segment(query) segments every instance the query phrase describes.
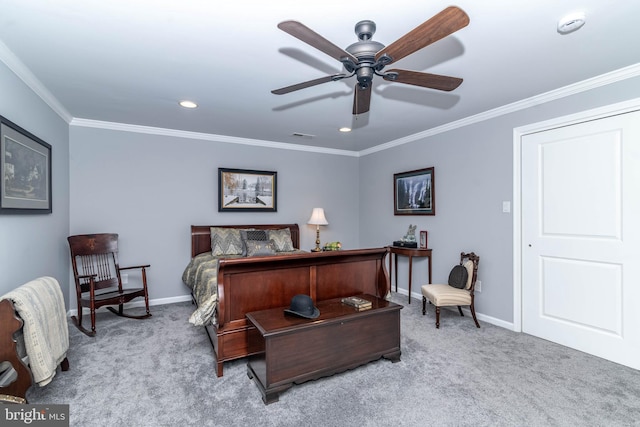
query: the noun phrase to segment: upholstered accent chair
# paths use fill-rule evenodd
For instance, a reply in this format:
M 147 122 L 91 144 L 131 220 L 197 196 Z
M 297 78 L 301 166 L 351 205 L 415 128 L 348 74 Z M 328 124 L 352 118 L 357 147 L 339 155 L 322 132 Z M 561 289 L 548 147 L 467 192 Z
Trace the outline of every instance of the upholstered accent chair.
M 469 306 L 474 321 L 477 327 L 480 328 L 475 312 L 474 303 L 474 289 L 477 278 L 477 272 L 480 257 L 473 252 L 467 253 L 462 252 L 460 255 L 460 265 L 465 267 L 467 274 L 466 282 L 460 284 L 452 283 L 451 274 L 448 284 L 426 284 L 421 287 L 423 298 L 423 315 L 426 315 L 426 309 L 427 301 L 435 306 L 436 316 L 436 328 L 440 327 L 440 308 L 448 306 L 457 306 L 461 316 L 464 316 L 461 306 Z

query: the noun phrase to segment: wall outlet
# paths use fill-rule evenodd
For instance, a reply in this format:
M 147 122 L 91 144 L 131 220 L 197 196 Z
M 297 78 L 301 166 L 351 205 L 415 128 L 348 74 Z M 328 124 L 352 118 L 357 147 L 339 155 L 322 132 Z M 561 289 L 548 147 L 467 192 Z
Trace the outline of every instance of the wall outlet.
M 476 280 L 476 283 L 474 289 L 475 292 L 481 292 L 482 284 L 481 280 Z
M 122 284 L 127 284 L 128 282 L 128 274 L 121 274 L 121 278 Z M 476 285 L 477 287 L 477 284 Z

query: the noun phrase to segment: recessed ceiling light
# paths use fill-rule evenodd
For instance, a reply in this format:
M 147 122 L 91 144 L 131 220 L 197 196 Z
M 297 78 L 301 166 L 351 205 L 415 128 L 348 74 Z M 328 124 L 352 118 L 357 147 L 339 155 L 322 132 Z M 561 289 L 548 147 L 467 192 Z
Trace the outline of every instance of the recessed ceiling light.
M 344 133 L 351 132 L 352 129 L 348 127 L 341 127 L 339 130 L 339 131 Z
M 576 31 L 582 27 L 586 22 L 584 13 L 576 13 L 567 15 L 558 21 L 557 29 L 558 33 L 563 34 L 567 34 Z
M 179 105 L 185 108 L 193 109 L 198 107 L 198 105 L 194 102 L 186 100 L 184 100 L 179 102 Z

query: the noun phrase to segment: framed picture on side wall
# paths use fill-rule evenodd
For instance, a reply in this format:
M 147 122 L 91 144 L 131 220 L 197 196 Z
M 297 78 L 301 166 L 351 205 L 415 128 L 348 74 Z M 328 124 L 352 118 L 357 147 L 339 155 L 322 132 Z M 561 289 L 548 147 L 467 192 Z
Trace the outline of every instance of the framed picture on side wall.
M 0 115 L 0 174 L 3 178 L 0 184 L 0 214 L 19 214 L 52 213 L 51 161 L 51 146 L 37 137 L 3 117 Z
M 435 215 L 435 196 L 434 167 L 394 174 L 394 215 Z
M 219 168 L 218 173 L 219 212 L 233 211 L 231 212 L 248 211 L 277 212 L 277 172 L 252 170 Z

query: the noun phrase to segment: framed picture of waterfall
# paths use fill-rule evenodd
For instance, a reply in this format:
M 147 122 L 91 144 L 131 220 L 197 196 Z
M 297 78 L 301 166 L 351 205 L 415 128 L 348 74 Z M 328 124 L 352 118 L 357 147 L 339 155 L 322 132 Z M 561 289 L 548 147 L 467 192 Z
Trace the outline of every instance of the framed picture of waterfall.
M 219 190 L 218 188 L 219 200 L 218 212 L 239 212 L 243 211 L 262 212 L 277 212 L 277 172 L 273 171 L 265 171 L 238 169 L 219 168 L 218 172 Z
M 434 167 L 428 168 L 394 174 L 394 215 L 435 215 L 435 196 L 434 173 Z

